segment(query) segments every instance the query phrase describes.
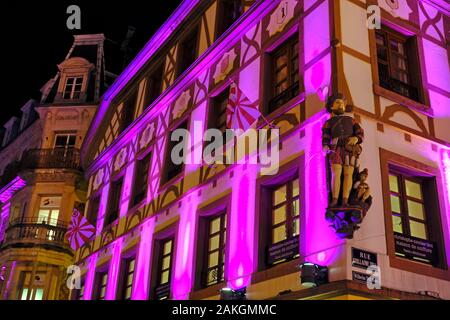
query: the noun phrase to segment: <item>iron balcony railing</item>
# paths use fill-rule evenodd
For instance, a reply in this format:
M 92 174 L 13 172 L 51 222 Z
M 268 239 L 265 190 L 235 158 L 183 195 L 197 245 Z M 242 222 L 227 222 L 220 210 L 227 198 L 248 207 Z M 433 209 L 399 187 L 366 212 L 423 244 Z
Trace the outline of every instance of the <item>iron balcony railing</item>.
M 57 148 L 53 149 L 35 149 L 29 150 L 25 153 L 22 164 L 22 169 L 48 169 L 52 168 L 65 169 L 80 169 L 80 150 L 73 148 Z
M 19 219 L 12 221 L 6 230 L 4 239 L 1 247 L 10 246 L 25 246 L 42 245 L 48 247 L 59 248 L 67 250 L 70 250 L 68 241 L 65 237 L 67 230 L 67 224 L 61 220 L 39 221 L 35 218 L 30 219 Z

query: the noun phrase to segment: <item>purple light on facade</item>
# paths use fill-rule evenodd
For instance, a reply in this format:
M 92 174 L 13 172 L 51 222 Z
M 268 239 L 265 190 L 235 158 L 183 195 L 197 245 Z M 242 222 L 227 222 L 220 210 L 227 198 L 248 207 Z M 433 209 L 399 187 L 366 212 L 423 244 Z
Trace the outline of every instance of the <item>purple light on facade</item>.
M 91 300 L 92 296 L 95 277 L 96 268 L 96 264 L 98 255 L 98 251 L 89 257 L 87 272 L 85 279 L 85 285 L 84 294 L 83 296 L 84 300 Z
M 9 291 L 10 291 L 11 285 L 13 283 L 14 273 L 16 266 L 17 262 L 15 261 L 13 261 L 10 266 L 9 274 L 8 276 L 8 280 L 6 281 L 6 285 L 4 290 L 3 293 L 3 300 L 7 300 Z
M 122 217 L 126 215 L 128 211 L 131 193 L 133 180 L 135 166 L 135 162 L 131 161 L 129 166 L 127 167 L 125 177 L 123 191 L 121 197 L 120 217 Z
M 16 193 L 26 186 L 26 181 L 21 178 L 21 177 L 18 176 L 15 178 L 0 190 L 0 202 L 5 203 Z
M 446 217 L 447 221 L 447 233 L 450 238 L 450 150 L 442 148 L 441 151 L 441 163 L 440 168 L 443 185 L 444 200 L 444 204 L 447 215 Z M 447 247 L 448 258 L 450 258 L 450 251 Z
M 175 300 L 184 300 L 188 299 L 189 292 L 191 291 L 193 280 L 193 267 L 194 245 L 194 241 L 196 225 L 196 214 L 198 203 L 197 196 L 191 195 L 187 204 L 186 204 L 180 208 L 180 218 L 178 231 L 175 267 L 174 276 L 172 283 L 172 298 Z
M 132 300 L 145 300 L 149 298 L 149 283 L 151 263 L 152 251 L 152 247 L 153 235 L 155 223 L 155 217 L 152 217 L 143 224 L 142 228 L 140 241 L 136 259 L 136 269 L 135 278 L 133 282 Z
M 234 167 L 235 177 L 233 184 L 232 191 L 231 211 L 229 221 L 229 252 L 226 266 L 225 267 L 229 287 L 236 290 L 248 286 L 250 282 L 254 266 L 253 255 L 254 257 L 254 243 L 255 195 L 256 184 L 258 169 L 258 165 L 243 165 Z
M 106 212 L 108 205 L 109 192 L 110 184 L 108 183 L 102 188 L 101 198 L 97 223 L 96 235 L 100 235 L 103 228 L 103 225 Z
M 325 158 L 322 150 L 321 131 L 322 125 L 328 116 L 322 112 L 318 114 L 312 119 L 310 124 L 306 127 L 306 131 L 305 166 L 304 170 L 305 174 L 305 223 L 308 227 L 305 231 L 305 252 L 302 253 L 307 261 L 322 265 L 328 265 L 332 263 L 335 256 L 336 248 L 342 241 L 337 239 L 336 235 L 325 219 L 325 212 L 328 202 L 328 195 L 326 175 Z
M 9 216 L 11 203 L 4 203 L 2 207 L 2 211 L 0 215 L 0 242 L 2 242 L 4 238 L 6 229 L 8 225 L 9 221 Z
M 120 269 L 121 259 L 121 253 L 123 241 L 123 238 L 118 238 L 112 245 L 112 255 L 111 260 L 109 265 L 108 278 L 106 290 L 105 300 L 115 300 L 117 289 L 118 278 Z

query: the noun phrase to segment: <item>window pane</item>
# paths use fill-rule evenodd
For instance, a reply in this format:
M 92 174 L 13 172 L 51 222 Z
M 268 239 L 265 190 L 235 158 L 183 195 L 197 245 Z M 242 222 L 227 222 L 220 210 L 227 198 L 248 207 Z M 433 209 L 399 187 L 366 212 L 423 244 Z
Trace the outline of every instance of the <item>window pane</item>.
M 406 180 L 405 179 L 406 192 L 407 196 L 413 197 L 417 199 L 422 199 L 421 186 L 420 184 L 412 181 Z
M 294 217 L 299 215 L 300 211 L 300 208 L 299 199 L 298 199 L 294 201 L 292 205 L 293 207 L 293 213 L 292 213 Z
M 281 187 L 274 191 L 273 202 L 274 205 L 277 205 L 281 203 L 286 201 L 286 187 L 285 185 Z
M 398 177 L 393 175 L 389 175 L 389 181 L 390 191 L 398 193 L 399 192 L 398 183 Z
M 161 284 L 165 284 L 168 283 L 169 279 L 169 273 L 170 275 L 169 271 L 164 271 L 163 273 L 162 271 L 161 278 Z
M 34 300 L 42 300 L 43 298 L 43 289 L 39 288 L 35 290 L 37 291 L 36 292 L 35 295 Z
M 399 213 L 401 212 L 400 207 L 400 201 L 399 197 L 392 195 L 391 196 L 391 208 L 392 212 Z
M 135 259 L 131 259 L 133 260 L 130 260 L 129 265 L 129 270 L 130 272 L 134 271 L 135 265 Z
M 215 252 L 209 255 L 208 262 L 208 267 L 210 267 L 217 266 L 218 264 L 219 254 L 218 250 L 217 252 Z
M 274 209 L 273 216 L 273 225 L 279 224 L 280 223 L 286 220 L 286 207 L 285 205 L 281 207 L 275 210 Z
M 171 253 L 172 243 L 171 239 L 170 241 L 165 242 L 164 244 L 163 255 L 167 255 L 167 254 Z
M 29 288 L 24 288 L 22 291 L 22 293 L 21 300 L 25 300 L 27 299 L 28 289 Z
M 293 183 L 293 197 L 295 197 L 299 195 L 299 185 L 298 180 L 294 180 Z
M 287 56 L 288 55 L 284 54 L 279 56 L 276 58 L 276 69 L 278 69 L 287 64 Z
M 418 219 L 425 220 L 424 213 L 424 209 L 422 204 L 414 201 L 408 200 L 407 199 L 408 211 L 409 216 L 413 217 Z
M 401 233 L 403 233 L 402 222 L 401 217 L 397 216 L 392 216 L 392 220 L 394 232 Z
M 132 288 L 130 287 L 129 286 L 126 290 L 125 295 L 125 299 L 129 299 L 131 296 L 131 292 Z
M 273 243 L 276 243 L 282 241 L 286 239 L 286 230 L 285 225 L 283 225 L 274 229 L 273 230 Z
M 220 237 L 221 236 L 217 235 L 215 236 L 211 238 L 210 237 L 209 244 L 209 251 L 211 251 L 215 250 L 219 248 L 219 243 Z
M 413 221 L 410 221 L 410 226 L 411 236 L 423 239 L 427 239 L 426 234 L 426 229 L 424 224 L 422 223 L 417 222 Z
M 210 224 L 210 234 L 213 234 L 219 232 L 220 228 L 220 217 L 216 217 L 218 218 L 213 219 Z
M 164 270 L 169 269 L 170 265 L 170 263 L 171 257 L 169 256 L 165 257 L 164 256 L 162 263 L 162 269 Z
M 299 235 L 300 231 L 300 222 L 299 218 L 298 218 L 293 221 L 293 236 L 295 236 Z

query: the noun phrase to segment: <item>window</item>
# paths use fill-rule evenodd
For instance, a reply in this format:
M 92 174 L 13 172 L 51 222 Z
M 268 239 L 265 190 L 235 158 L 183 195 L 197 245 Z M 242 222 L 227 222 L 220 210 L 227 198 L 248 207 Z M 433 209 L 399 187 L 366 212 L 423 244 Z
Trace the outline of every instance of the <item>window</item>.
M 156 299 L 160 300 L 164 300 L 169 298 L 169 292 L 171 276 L 171 272 L 173 256 L 173 251 L 174 241 L 171 237 L 170 239 L 161 240 L 159 244 L 159 255 L 157 273 L 157 281 L 156 285 L 155 294 Z
M 55 149 L 62 148 L 66 149 L 75 147 L 76 139 L 76 135 L 74 134 L 57 134 L 55 137 L 55 143 L 54 147 Z
M 96 277 L 95 288 L 94 296 L 94 300 L 105 300 L 107 281 L 108 273 L 106 272 L 98 272 Z
M 99 194 L 98 196 L 91 198 L 89 204 L 89 208 L 88 212 L 87 219 L 91 224 L 95 226 L 97 221 L 98 213 L 99 211 L 101 198 Z
M 53 226 L 57 226 L 59 221 L 58 219 L 60 211 L 61 197 L 41 197 L 39 210 L 38 212 L 37 223 L 43 223 L 48 224 Z
M 66 79 L 66 83 L 63 96 L 63 99 L 68 99 L 66 100 L 73 99 L 79 99 L 81 93 L 83 81 L 83 77 L 69 77 Z
M 298 46 L 298 36 L 295 35 L 284 43 L 283 45 L 271 53 L 271 75 L 272 73 L 271 82 L 271 97 L 268 108 L 268 114 L 274 111 L 279 107 L 298 95 L 299 91 L 299 69 Z
M 400 174 L 390 173 L 389 180 L 391 207 L 394 231 L 400 233 L 427 240 L 428 239 L 427 230 L 427 225 L 424 202 L 422 181 L 419 179 L 406 177 Z
M 183 170 L 183 163 L 177 164 L 174 163 L 171 156 L 173 148 L 179 144 L 181 142 L 177 141 L 173 141 L 172 142 L 171 137 L 169 133 L 168 141 L 168 145 L 166 153 L 166 160 L 165 175 L 162 180 L 162 184 L 167 182 L 179 175 Z M 178 129 L 183 129 L 187 130 L 187 124 L 188 126 L 187 120 L 186 120 L 177 127 L 174 131 Z M 185 156 L 182 151 L 180 155 L 181 156 Z
M 157 68 L 147 77 L 146 92 L 144 107 L 145 108 L 146 108 L 158 98 L 161 93 L 162 88 L 163 68 L 161 64 L 158 68 Z
M 19 300 L 43 300 L 44 296 L 45 273 L 36 273 L 33 280 L 31 272 L 21 272 L 19 280 L 19 289 L 20 287 L 19 296 Z
M 219 2 L 218 19 L 218 27 L 217 38 L 221 36 L 241 15 L 243 12 L 243 0 L 222 0 Z
M 224 265 L 225 259 L 226 237 L 226 227 L 227 223 L 226 218 L 226 211 L 217 216 L 208 219 L 207 232 L 207 253 L 205 263 L 204 281 L 203 286 L 207 287 L 224 281 Z
M 180 75 L 196 60 L 197 56 L 197 51 L 198 31 L 198 27 L 195 27 L 181 42 L 179 46 L 178 61 L 177 59 L 178 65 L 178 75 Z
M 121 299 L 124 300 L 130 300 L 131 298 L 132 289 L 134 273 L 135 269 L 135 258 L 130 258 L 125 260 L 123 264 L 124 266 L 122 277 L 122 292 Z
M 272 230 L 271 235 L 271 243 L 274 244 L 279 242 L 299 235 L 300 231 L 300 214 L 299 191 L 298 179 L 288 181 L 288 182 L 276 187 L 272 192 L 272 198 L 271 215 L 272 221 L 271 228 Z
M 384 88 L 416 101 L 420 100 L 418 88 L 420 81 L 420 74 L 418 70 L 417 49 L 414 37 L 407 37 L 384 27 L 376 31 L 376 37 L 377 59 L 380 86 Z
M 150 164 L 151 154 L 149 153 L 142 159 L 137 162 L 135 173 L 135 180 L 133 193 L 133 197 L 132 206 L 134 206 L 140 203 L 146 197 L 148 181 L 149 169 Z
M 136 109 L 137 101 L 137 90 L 134 90 L 134 91 L 125 101 L 122 106 L 121 117 L 121 121 L 120 132 L 122 132 L 133 122 Z
M 120 206 L 120 202 L 122 190 L 123 182 L 123 178 L 120 178 L 115 181 L 112 182 L 110 191 L 109 202 L 109 208 L 104 224 L 105 226 L 109 225 L 116 220 L 119 216 Z

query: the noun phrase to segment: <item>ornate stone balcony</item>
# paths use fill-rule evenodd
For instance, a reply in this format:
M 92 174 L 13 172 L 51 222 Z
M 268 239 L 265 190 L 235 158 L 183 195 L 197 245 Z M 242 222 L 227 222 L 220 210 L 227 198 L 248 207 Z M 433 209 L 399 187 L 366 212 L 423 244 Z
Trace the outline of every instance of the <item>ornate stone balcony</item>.
M 6 230 L 3 242 L 0 245 L 0 249 L 5 249 L 11 247 L 18 248 L 41 247 L 53 250 L 66 252 L 73 255 L 73 253 L 65 236 L 67 230 L 67 226 L 63 221 L 57 220 L 44 222 L 44 221 L 39 222 L 35 217 L 31 219 L 19 219 L 12 221 Z
M 56 148 L 54 149 L 35 149 L 29 150 L 24 154 L 22 165 L 22 169 L 48 169 L 52 168 L 61 169 L 73 169 L 77 170 L 80 169 L 80 152 L 78 149 L 72 148 L 67 149 L 63 148 Z

